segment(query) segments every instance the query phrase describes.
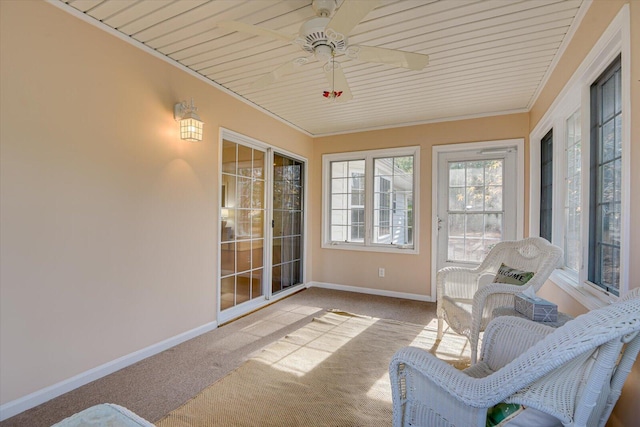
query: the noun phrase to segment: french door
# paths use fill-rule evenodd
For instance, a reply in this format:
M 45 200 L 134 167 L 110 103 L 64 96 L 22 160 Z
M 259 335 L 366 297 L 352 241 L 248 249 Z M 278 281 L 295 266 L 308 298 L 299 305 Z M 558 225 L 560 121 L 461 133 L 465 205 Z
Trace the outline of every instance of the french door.
M 522 144 L 518 144 L 513 141 L 507 141 L 497 146 L 479 143 L 478 148 L 471 144 L 464 144 L 465 150 L 452 145 L 449 151 L 441 146 L 434 154 L 435 164 L 437 171 L 434 175 L 434 200 L 436 204 L 434 211 L 434 225 L 435 267 L 434 272 L 446 266 L 467 266 L 479 264 L 494 244 L 503 240 L 513 240 L 522 237 L 522 225 L 518 226 L 523 211 L 518 200 L 522 200 L 523 174 L 518 170 L 519 162 L 518 150 Z
M 276 294 L 303 282 L 303 265 L 302 261 L 303 237 L 302 233 L 303 227 L 304 163 L 300 161 L 278 153 L 274 153 L 273 169 L 272 244 L 271 293 Z
M 276 152 L 270 146 L 223 129 L 222 136 L 221 161 L 219 265 L 219 312 L 218 319 L 219 323 L 225 322 L 262 306 L 274 296 L 283 296 L 303 283 L 303 254 L 305 161 L 293 156 Z

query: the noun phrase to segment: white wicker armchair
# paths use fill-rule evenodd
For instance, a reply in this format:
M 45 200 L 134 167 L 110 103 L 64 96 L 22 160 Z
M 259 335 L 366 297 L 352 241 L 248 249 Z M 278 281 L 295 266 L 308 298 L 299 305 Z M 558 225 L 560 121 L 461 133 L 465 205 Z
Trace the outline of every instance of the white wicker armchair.
M 540 237 L 531 237 L 517 241 L 504 241 L 497 244 L 491 249 L 481 264 L 477 268 L 446 267 L 438 271 L 436 279 L 437 287 L 437 295 L 438 339 L 442 339 L 444 319 L 456 333 L 467 336 L 470 343 L 472 364 L 476 362 L 479 337 L 480 332 L 484 331 L 491 318 L 493 309 L 504 306 L 514 307 L 514 295 L 531 287 L 537 292 L 558 265 L 562 255 L 562 250 Z M 502 263 L 510 267 L 534 273 L 533 277 L 524 285 L 515 285 L 499 283 L 491 283 Z
M 552 420 L 552 425 L 577 426 L 604 426 L 611 413 L 640 348 L 640 287 L 619 301 L 609 306 L 586 313 L 556 329 L 525 319 L 507 316 L 497 318 L 490 323 L 485 333 L 480 362 L 461 372 L 423 349 L 407 347 L 397 351 L 390 364 L 390 371 L 393 405 L 393 426 L 485 426 L 487 409 L 501 402 L 518 403 L 528 408 L 519 415 L 541 414 Z

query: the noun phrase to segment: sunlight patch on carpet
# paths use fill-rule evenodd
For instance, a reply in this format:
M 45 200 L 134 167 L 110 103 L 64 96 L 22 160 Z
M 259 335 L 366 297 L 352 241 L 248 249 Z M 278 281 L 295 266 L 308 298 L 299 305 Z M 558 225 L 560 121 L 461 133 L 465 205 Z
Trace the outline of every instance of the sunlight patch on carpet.
M 392 403 L 391 395 L 389 392 L 391 389 L 390 379 L 389 374 L 385 372 L 378 379 L 368 391 L 366 396 L 372 399 L 377 399 L 390 404 Z
M 391 390 L 388 373 L 389 362 L 396 351 L 405 346 L 414 345 L 435 353 L 439 357 L 449 357 L 449 362 L 460 367 L 466 366 L 469 354 L 465 339 L 447 332 L 441 341 L 435 341 L 436 330 L 432 325 L 424 326 L 333 311 L 325 313 L 308 324 L 267 347 L 237 369 L 204 390 L 191 400 L 156 423 L 158 427 L 275 426 L 321 425 L 342 426 L 391 426 Z
M 329 313 L 335 315 L 330 317 L 314 318 L 311 324 L 286 336 L 283 340 L 277 342 L 264 349 L 259 355 L 255 356 L 254 360 L 262 362 L 282 371 L 292 373 L 299 376 L 309 373 L 342 347 L 371 326 L 371 319 L 344 313 Z

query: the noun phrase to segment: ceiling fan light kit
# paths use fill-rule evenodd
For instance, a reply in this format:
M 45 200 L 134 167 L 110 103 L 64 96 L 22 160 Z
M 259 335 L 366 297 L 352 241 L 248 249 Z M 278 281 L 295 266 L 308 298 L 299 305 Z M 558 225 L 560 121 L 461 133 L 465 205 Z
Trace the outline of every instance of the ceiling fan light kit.
M 344 52 L 347 46 L 347 41 L 345 36 L 337 33 L 330 28 L 326 28 L 329 23 L 330 19 L 326 17 L 317 17 L 309 20 L 302 24 L 299 33 L 299 37 L 295 42 L 304 50 L 309 53 L 317 55 L 318 48 L 325 47 L 330 49 L 331 51 Z
M 345 55 L 347 58 L 367 62 L 374 62 L 416 71 L 422 70 L 428 63 L 428 55 L 372 46 L 348 45 L 348 35 L 352 29 L 361 22 L 368 13 L 378 6 L 381 0 L 345 0 L 338 10 L 336 0 L 313 0 L 312 7 L 317 15 L 302 24 L 297 37 L 266 28 L 235 21 L 222 22 L 218 24 L 221 28 L 292 42 L 321 63 L 326 77 L 331 89 L 323 92 L 323 96 L 332 100 L 347 101 L 353 98 L 343 69 L 335 59 L 336 55 Z M 252 88 L 259 89 L 268 86 L 287 74 L 292 73 L 299 66 L 310 62 L 310 58 L 297 58 L 278 67 L 252 84 Z

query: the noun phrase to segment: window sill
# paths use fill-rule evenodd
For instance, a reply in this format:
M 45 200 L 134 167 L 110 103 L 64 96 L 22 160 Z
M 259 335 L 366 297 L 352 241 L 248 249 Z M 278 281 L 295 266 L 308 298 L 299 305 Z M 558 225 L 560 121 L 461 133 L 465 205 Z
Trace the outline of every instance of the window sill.
M 412 255 L 419 254 L 419 251 L 415 248 L 406 248 L 395 246 L 390 245 L 368 246 L 355 244 L 341 243 L 325 243 L 321 244 L 323 249 L 333 249 L 354 251 L 373 252 L 388 253 L 405 254 Z
M 574 277 L 572 277 L 561 269 L 556 269 L 548 279 L 561 289 L 565 291 L 579 303 L 589 310 L 596 309 L 608 305 L 611 301 L 605 301 L 603 293 L 603 298 L 598 297 L 588 290 L 585 285 L 578 283 Z

